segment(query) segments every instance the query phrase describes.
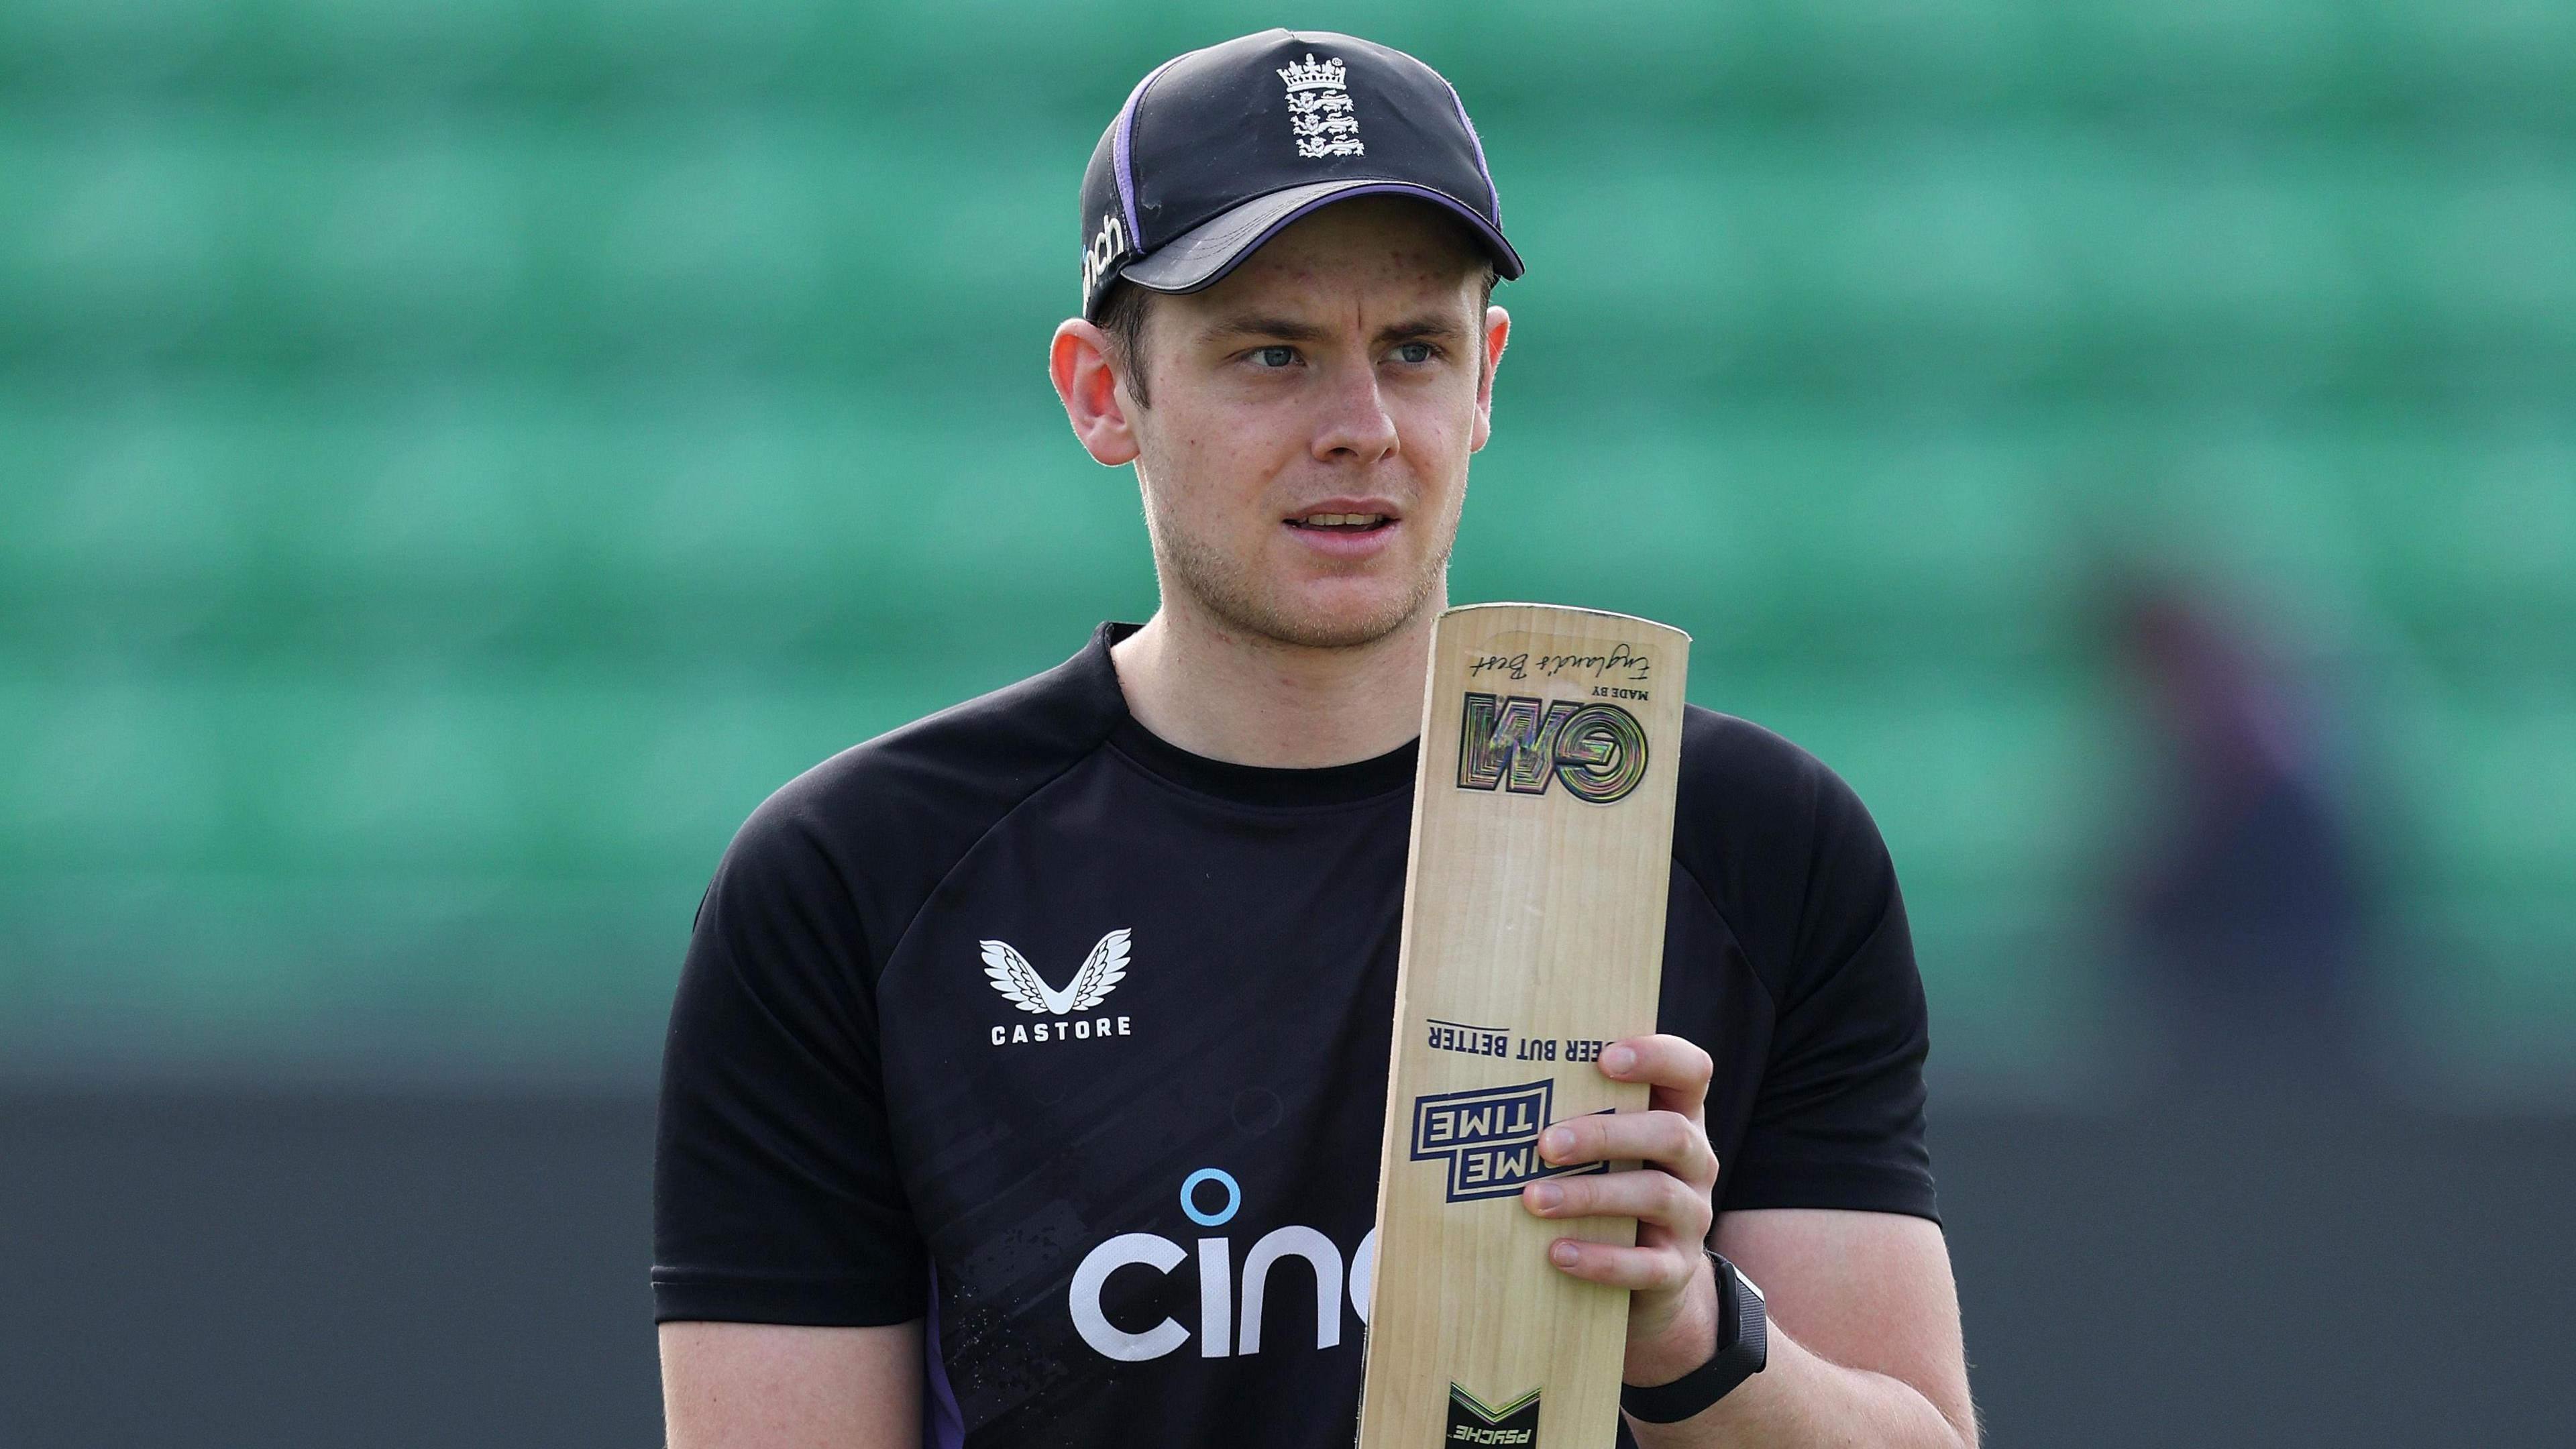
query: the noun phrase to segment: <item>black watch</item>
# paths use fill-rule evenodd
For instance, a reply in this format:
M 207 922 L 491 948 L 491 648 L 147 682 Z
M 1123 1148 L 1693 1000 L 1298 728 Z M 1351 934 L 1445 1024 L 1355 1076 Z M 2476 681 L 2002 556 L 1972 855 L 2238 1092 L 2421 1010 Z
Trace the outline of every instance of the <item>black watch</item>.
M 1691 1418 L 1718 1401 L 1752 1375 L 1761 1372 L 1767 1363 L 1767 1311 L 1761 1290 L 1714 1250 L 1706 1250 L 1713 1268 L 1719 1313 L 1716 1351 L 1706 1363 L 1670 1383 L 1650 1386 L 1622 1386 L 1621 1407 L 1632 1418 L 1647 1423 L 1671 1423 Z

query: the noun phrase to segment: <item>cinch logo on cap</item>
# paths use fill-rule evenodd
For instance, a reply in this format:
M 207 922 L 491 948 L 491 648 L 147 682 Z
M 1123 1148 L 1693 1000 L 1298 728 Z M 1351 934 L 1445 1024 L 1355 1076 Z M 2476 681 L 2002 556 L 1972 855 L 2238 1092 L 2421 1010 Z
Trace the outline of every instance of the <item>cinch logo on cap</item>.
M 1099 277 L 1125 253 L 1127 243 L 1124 228 L 1118 215 L 1114 212 L 1103 215 L 1100 227 L 1089 244 L 1084 248 L 1081 262 L 1083 295 L 1089 297 Z

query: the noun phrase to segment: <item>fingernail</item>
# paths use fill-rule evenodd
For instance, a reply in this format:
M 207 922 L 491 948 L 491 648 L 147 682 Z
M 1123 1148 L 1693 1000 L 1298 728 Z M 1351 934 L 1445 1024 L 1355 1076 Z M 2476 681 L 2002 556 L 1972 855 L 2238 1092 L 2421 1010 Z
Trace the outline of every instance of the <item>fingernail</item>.
M 1552 1159 L 1558 1157 L 1571 1150 L 1574 1145 L 1571 1132 L 1562 1128 L 1550 1128 L 1542 1134 L 1540 1145 L 1543 1153 Z
M 1559 1240 L 1551 1246 L 1550 1255 L 1552 1260 L 1557 1266 L 1570 1267 L 1576 1263 L 1580 1252 L 1571 1240 Z
M 1636 1065 L 1636 1054 L 1633 1049 L 1622 1047 L 1612 1047 L 1604 1052 L 1602 1059 L 1604 1069 L 1612 1075 L 1625 1075 Z
M 1555 1184 L 1542 1183 L 1531 1186 L 1528 1193 L 1530 1204 L 1541 1210 L 1552 1210 L 1561 1205 L 1564 1197 L 1563 1189 Z

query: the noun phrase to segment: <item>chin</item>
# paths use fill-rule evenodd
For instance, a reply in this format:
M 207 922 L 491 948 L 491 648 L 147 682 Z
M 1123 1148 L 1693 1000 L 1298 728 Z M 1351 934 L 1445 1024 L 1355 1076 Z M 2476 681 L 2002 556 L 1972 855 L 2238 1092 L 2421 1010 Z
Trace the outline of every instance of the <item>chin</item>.
M 1236 554 L 1195 546 L 1195 540 L 1177 530 L 1156 530 L 1157 570 L 1166 589 L 1178 587 L 1227 628 L 1253 637 L 1301 648 L 1335 649 L 1365 646 L 1393 634 L 1439 603 L 1446 574 L 1446 551 L 1436 560 L 1383 558 L 1340 572 L 1319 572 L 1305 559 L 1286 564 L 1255 552 Z
M 1350 648 L 1371 644 L 1395 632 L 1417 617 L 1435 591 L 1432 587 L 1402 587 L 1385 584 L 1354 588 L 1346 581 L 1262 600 L 1260 606 L 1229 613 L 1232 624 L 1276 641 L 1307 648 Z

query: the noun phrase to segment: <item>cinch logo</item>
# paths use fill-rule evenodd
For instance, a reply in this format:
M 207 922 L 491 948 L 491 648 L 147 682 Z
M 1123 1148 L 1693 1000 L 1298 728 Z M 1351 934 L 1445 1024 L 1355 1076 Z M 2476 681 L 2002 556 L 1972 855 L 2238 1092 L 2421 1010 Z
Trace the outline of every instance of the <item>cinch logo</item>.
M 1083 251 L 1081 267 L 1084 300 L 1088 301 L 1100 276 L 1123 255 L 1127 245 L 1120 217 L 1113 212 L 1103 214 L 1099 229 Z
M 1644 778 L 1649 750 L 1645 731 L 1633 715 L 1618 705 L 1598 702 L 1585 704 L 1468 692 L 1463 703 L 1458 788 L 1491 791 L 1501 786 L 1513 793 L 1540 795 L 1559 779 L 1578 799 L 1597 804 L 1613 803 L 1631 793 Z
M 1606 1162 L 1557 1169 L 1543 1164 L 1536 1151 L 1537 1134 L 1551 1121 L 1552 1079 L 1532 1083 L 1425 1096 L 1414 1101 L 1410 1157 L 1416 1161 L 1441 1160 L 1447 1162 L 1447 1199 L 1450 1203 L 1515 1195 L 1526 1182 L 1546 1177 L 1606 1172 Z
M 1377 1237 L 1373 1227 L 1347 1259 L 1331 1240 L 1315 1228 L 1293 1224 L 1274 1229 L 1254 1241 L 1235 1272 L 1232 1239 L 1208 1235 L 1195 1241 L 1199 1353 L 1205 1359 L 1260 1353 L 1263 1313 L 1270 1274 L 1285 1258 L 1300 1258 L 1312 1269 L 1316 1350 L 1334 1348 L 1341 1342 L 1343 1294 L 1365 1327 Z M 1137 1331 L 1112 1322 L 1103 1308 L 1103 1293 L 1113 1274 L 1128 1268 L 1169 1275 L 1194 1255 L 1179 1243 L 1153 1233 L 1126 1233 L 1092 1248 L 1075 1270 L 1069 1288 L 1069 1308 L 1075 1328 L 1085 1343 L 1109 1359 L 1136 1363 L 1169 1355 L 1192 1337 L 1192 1330 L 1171 1317 Z M 1221 1169 L 1203 1168 L 1184 1179 L 1180 1195 L 1183 1213 L 1202 1228 L 1222 1227 L 1236 1216 L 1243 1196 L 1235 1180 Z
M 1452 1382 L 1445 1443 L 1485 1445 L 1535 1445 L 1542 1390 L 1534 1389 L 1499 1408 L 1489 1407 L 1464 1389 Z

